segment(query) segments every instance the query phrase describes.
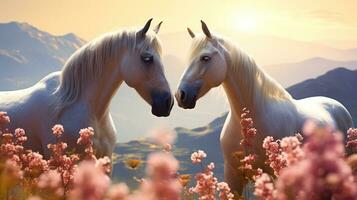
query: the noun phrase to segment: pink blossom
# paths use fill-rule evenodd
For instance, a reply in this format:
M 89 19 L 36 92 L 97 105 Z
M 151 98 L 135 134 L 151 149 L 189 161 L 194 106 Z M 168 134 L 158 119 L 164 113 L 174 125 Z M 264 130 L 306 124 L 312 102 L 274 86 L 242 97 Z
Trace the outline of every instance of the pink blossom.
M 77 144 L 82 145 L 84 148 L 84 159 L 89 160 L 96 160 L 96 155 L 95 157 L 94 152 L 92 138 L 94 135 L 94 129 L 91 127 L 87 127 L 89 128 L 81 129 L 79 133 L 80 135 L 79 139 L 77 140 Z
M 193 164 L 197 164 L 201 163 L 204 158 L 206 158 L 207 154 L 202 150 L 198 150 L 198 151 L 191 154 L 191 160 Z
M 293 197 L 298 200 L 303 199 L 354 199 L 357 194 L 356 180 L 354 178 L 351 169 L 344 160 L 343 138 L 341 134 L 332 132 L 332 129 L 326 128 L 322 129 L 309 130 L 307 143 L 302 147 L 305 155 L 301 160 L 281 171 L 276 183 L 277 195 L 277 199 L 285 200 Z
M 45 190 L 48 192 L 49 192 L 58 196 L 62 196 L 64 193 L 64 189 L 63 187 L 61 174 L 56 170 L 49 170 L 41 175 L 38 180 L 38 182 L 37 184 L 40 189 Z
M 248 148 L 252 147 L 253 141 L 254 138 L 257 133 L 257 131 L 253 126 L 253 119 L 249 117 L 248 118 L 249 112 L 250 111 L 246 109 L 248 108 L 244 108 L 242 111 L 240 124 L 241 126 L 241 133 L 243 137 L 243 138 L 240 142 L 240 143 L 243 147 Z
M 74 187 L 70 194 L 70 199 L 75 200 L 99 200 L 104 199 L 105 195 L 109 188 L 110 181 L 109 177 L 104 174 L 103 171 L 95 167 L 94 163 L 86 161 L 81 163 L 75 173 L 74 178 Z
M 296 136 L 292 136 L 290 137 L 286 137 L 281 140 L 280 145 L 282 151 L 282 155 L 286 161 L 286 163 L 288 166 L 295 163 L 303 158 L 304 154 L 304 153 L 300 147 L 301 144 L 299 140 Z
M 272 180 L 268 174 L 264 173 L 257 179 L 256 178 L 255 185 L 254 195 L 260 199 L 261 200 L 273 200 L 274 188 L 274 184 Z
M 53 130 L 53 136 L 54 134 L 57 138 L 61 137 L 64 131 L 64 129 L 62 125 L 58 124 L 57 123 L 54 127 L 53 125 L 52 132 Z
M 116 184 L 112 186 L 111 187 L 108 193 L 108 196 L 110 200 L 124 200 L 128 199 L 129 191 L 129 189 L 127 185 L 123 183 L 119 183 L 121 184 Z
M 80 137 L 79 138 L 77 141 L 77 144 L 85 145 L 90 144 L 92 144 L 91 138 L 94 134 L 94 129 L 92 127 L 88 127 L 88 128 L 81 129 L 79 132 Z
M 100 169 L 106 174 L 109 175 L 111 172 L 112 168 L 112 164 L 110 159 L 108 159 L 110 158 L 106 156 L 102 158 L 96 160 L 95 166 Z
M 154 153 L 148 156 L 147 167 L 146 171 L 148 178 L 144 180 L 141 184 L 140 192 L 145 194 L 148 199 L 154 198 L 152 199 L 164 200 L 168 199 L 172 200 L 176 200 L 180 199 L 180 194 L 182 186 L 176 176 L 179 165 L 178 161 L 169 153 L 160 152 L 158 153 Z
M 170 152 L 172 149 L 172 145 L 167 143 L 167 144 L 164 145 L 164 151 L 166 152 Z
M 178 170 L 179 164 L 177 160 L 170 154 L 169 154 L 158 152 L 159 153 L 154 153 L 149 155 L 147 162 L 147 167 L 146 171 L 147 175 L 151 177 L 153 179 L 167 179 L 171 178 L 174 173 Z
M 39 176 L 43 173 L 49 169 L 49 168 L 48 164 L 46 160 L 44 160 L 42 155 L 36 152 L 29 152 L 25 155 L 21 155 L 23 156 L 21 157 L 24 167 L 25 176 L 29 177 L 30 178 L 35 178 Z
M 196 186 L 193 187 L 189 189 L 189 192 L 198 194 L 200 200 L 214 200 L 215 198 L 215 192 L 217 187 L 217 183 L 218 183 L 217 179 L 214 175 L 213 171 L 214 167 L 214 163 L 210 163 L 206 168 L 204 172 L 200 173 L 197 173 L 195 176 L 196 182 Z
M 246 156 L 241 160 L 240 161 L 242 164 L 242 169 L 248 170 L 252 170 L 253 168 L 253 166 L 252 166 L 256 160 L 256 155 L 248 154 L 250 155 Z
M 168 144 L 172 145 L 176 138 L 176 133 L 168 130 L 169 129 L 160 128 L 162 129 L 157 129 L 151 132 L 150 135 L 150 139 L 154 142 L 158 144 L 163 146 L 167 144 Z
M 354 128 L 350 128 L 347 132 L 347 142 L 346 149 L 347 147 L 350 152 L 348 153 L 357 153 L 357 128 L 353 129 Z
M 219 196 L 221 200 L 234 200 L 234 196 L 231 192 L 230 188 L 227 183 L 223 182 L 219 182 L 221 183 L 217 183 L 217 189 L 219 192 Z
M 0 127 L 6 124 L 10 123 L 10 118 L 7 114 L 7 112 L 4 112 L 0 111 Z
M 27 137 L 24 135 L 26 135 L 24 130 L 20 128 L 17 128 L 15 131 L 14 136 L 15 134 L 16 140 L 16 144 L 18 145 L 22 145 L 27 141 Z
M 287 165 L 287 161 L 286 161 L 281 153 L 280 146 L 278 142 L 274 141 L 274 138 L 270 136 L 269 136 L 265 138 L 263 142 L 263 147 L 266 151 L 267 159 L 266 163 L 274 170 L 274 173 L 277 177 L 279 174 L 281 169 L 286 167 Z

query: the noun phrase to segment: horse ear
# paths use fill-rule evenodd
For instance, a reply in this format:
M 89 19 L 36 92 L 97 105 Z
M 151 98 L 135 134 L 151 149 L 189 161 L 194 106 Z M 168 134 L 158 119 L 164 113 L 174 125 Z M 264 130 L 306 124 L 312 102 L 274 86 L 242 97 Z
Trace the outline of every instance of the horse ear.
M 148 30 L 149 30 L 151 22 L 153 18 L 152 18 L 150 19 L 146 22 L 146 23 L 143 28 L 136 33 L 137 37 L 144 37 Z
M 201 21 L 202 29 L 204 34 L 209 38 L 212 38 L 212 36 L 206 24 L 202 19 Z
M 194 32 L 189 28 L 187 28 L 187 30 L 189 34 L 191 37 L 192 38 L 196 37 L 195 36 Z
M 162 21 L 155 27 L 154 31 L 157 35 L 159 31 L 162 23 L 164 21 Z

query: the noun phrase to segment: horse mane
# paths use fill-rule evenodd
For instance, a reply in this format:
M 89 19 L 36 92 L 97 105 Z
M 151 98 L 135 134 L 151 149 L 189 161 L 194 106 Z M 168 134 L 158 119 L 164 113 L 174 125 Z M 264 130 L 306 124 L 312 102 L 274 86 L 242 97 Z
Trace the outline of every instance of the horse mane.
M 107 64 L 118 56 L 121 49 L 125 48 L 129 50 L 133 50 L 144 51 L 150 46 L 156 49 L 161 54 L 161 47 L 158 40 L 154 34 L 146 34 L 145 39 L 139 39 L 144 41 L 138 45 L 136 34 L 136 31 L 118 31 L 107 33 L 95 39 L 83 46 L 70 56 L 64 65 L 62 71 L 60 78 L 60 82 L 58 87 L 53 94 L 57 97 L 54 103 L 55 108 L 54 108 L 56 116 L 60 115 L 63 110 L 77 101 L 85 88 L 89 83 L 97 80 L 101 75 Z
M 247 89 L 243 92 L 246 92 L 250 100 L 265 100 L 269 99 L 278 100 L 291 100 L 292 98 L 290 94 L 277 82 L 271 77 L 261 68 L 257 65 L 253 58 L 246 53 L 240 49 L 231 41 L 225 38 L 214 35 L 212 39 L 208 39 L 204 36 L 202 37 L 198 37 L 193 44 L 191 55 L 196 55 L 210 40 L 214 40 L 221 44 L 221 48 L 222 48 L 229 52 L 226 56 L 227 64 L 233 73 L 238 84 Z M 260 87 L 259 91 L 256 90 Z

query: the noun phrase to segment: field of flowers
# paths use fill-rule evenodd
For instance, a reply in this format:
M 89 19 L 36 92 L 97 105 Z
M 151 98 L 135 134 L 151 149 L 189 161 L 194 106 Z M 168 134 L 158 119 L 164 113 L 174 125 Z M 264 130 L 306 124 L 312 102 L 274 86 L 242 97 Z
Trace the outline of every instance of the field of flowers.
M 53 153 L 49 159 L 44 159 L 41 154 L 27 150 L 23 146 L 27 139 L 25 130 L 19 128 L 12 133 L 4 129 L 4 125 L 10 123 L 10 117 L 4 112 L 0 112 L 0 199 L 59 200 L 63 199 L 78 200 L 159 200 L 197 199 L 208 200 L 219 199 L 223 200 L 244 199 L 241 195 L 231 191 L 227 183 L 219 181 L 214 175 L 215 164 L 206 160 L 207 154 L 200 150 L 191 154 L 190 158 L 193 164 L 201 166 L 201 171 L 194 174 L 179 174 L 179 163 L 171 153 L 174 138 L 171 133 L 159 131 L 152 135 L 154 140 L 163 150 L 151 154 L 145 162 L 133 159 L 127 160 L 126 165 L 134 170 L 140 165 L 145 163 L 146 171 L 146 177 L 133 177 L 140 183 L 138 188 L 129 189 L 125 183 L 112 183 L 110 178 L 112 167 L 109 157 L 96 158 L 91 139 L 95 133 L 91 127 L 82 129 L 79 133 L 77 144 L 83 147 L 84 152 L 80 154 L 67 153 L 67 144 L 61 141 L 61 137 L 66 131 L 61 125 L 55 125 L 52 130 L 57 142 L 46 147 Z M 244 174 L 247 183 L 253 183 L 255 198 L 266 200 L 276 199 L 281 200 L 322 200 L 326 199 L 347 200 L 357 200 L 357 129 L 349 129 L 346 143 L 341 133 L 335 133 L 328 127 L 315 127 L 313 123 L 306 124 L 302 135 L 298 134 L 294 136 L 278 139 L 267 137 L 263 140 L 262 147 L 266 152 L 265 163 L 271 170 L 264 171 L 257 167 L 256 163 L 259 158 L 251 150 L 255 148 L 252 144 L 257 132 L 249 115 L 249 111 L 244 109 L 242 113 L 241 132 L 244 138 L 241 142 L 242 149 L 234 153 L 238 163 L 237 170 Z

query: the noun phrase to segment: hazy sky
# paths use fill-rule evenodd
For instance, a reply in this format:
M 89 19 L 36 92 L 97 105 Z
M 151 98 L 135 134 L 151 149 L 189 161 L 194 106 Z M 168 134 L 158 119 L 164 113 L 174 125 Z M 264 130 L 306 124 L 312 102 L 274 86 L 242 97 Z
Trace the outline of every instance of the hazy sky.
M 105 32 L 123 27 L 136 26 L 143 24 L 148 18 L 152 17 L 156 19 L 155 23 L 163 19 L 165 23 L 162 30 L 166 32 L 173 32 L 185 30 L 186 25 L 198 30 L 200 19 L 204 19 L 209 25 L 217 30 L 222 29 L 235 29 L 260 34 L 266 34 L 310 41 L 321 40 L 356 40 L 357 30 L 357 0 L 351 0 L 288 0 L 250 0 L 246 1 L 238 0 L 206 0 L 202 1 L 194 0 L 150 0 L 146 1 L 132 0 L 103 0 L 99 1 L 89 0 L 0 0 L 0 22 L 17 21 L 29 22 L 39 28 L 54 34 L 61 34 L 73 32 L 87 40 Z

